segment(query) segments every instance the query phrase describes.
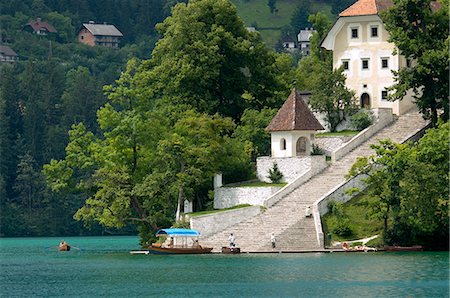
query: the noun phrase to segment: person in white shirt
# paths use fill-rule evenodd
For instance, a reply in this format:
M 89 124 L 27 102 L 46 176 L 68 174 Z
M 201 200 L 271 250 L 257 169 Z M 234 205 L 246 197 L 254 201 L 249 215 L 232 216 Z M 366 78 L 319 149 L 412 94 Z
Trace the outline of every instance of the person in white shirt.
M 308 206 L 307 207 L 305 210 L 305 217 L 311 217 L 311 208 L 312 207 Z
M 276 246 L 276 239 L 274 234 L 272 231 L 271 236 L 271 238 L 270 238 L 272 246 L 272 248 L 275 248 Z
M 234 248 L 235 246 L 235 237 L 233 233 L 231 233 L 228 239 L 229 241 L 230 248 Z

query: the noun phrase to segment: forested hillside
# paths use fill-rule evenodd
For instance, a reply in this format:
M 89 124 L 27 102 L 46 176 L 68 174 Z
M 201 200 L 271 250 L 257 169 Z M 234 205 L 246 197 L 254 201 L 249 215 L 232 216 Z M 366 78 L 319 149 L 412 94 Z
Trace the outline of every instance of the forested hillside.
M 10 46 L 19 56 L 19 61 L 13 64 L 1 63 L 0 132 L 0 164 L 1 234 L 10 236 L 100 233 L 98 228 L 90 232 L 73 219 L 73 213 L 84 203 L 84 198 L 78 194 L 60 196 L 47 188 L 42 173 L 42 166 L 52 159 L 62 158 L 65 154 L 64 149 L 68 142 L 68 132 L 73 124 L 81 122 L 96 135 L 98 130 L 96 112 L 106 102 L 102 86 L 114 83 L 131 57 L 148 58 L 158 37 L 154 26 L 165 18 L 170 12 L 170 8 L 176 1 L 28 1 L 2 1 L 0 3 L 0 31 L 2 44 Z M 81 24 L 90 21 L 114 23 L 124 35 L 120 49 L 87 46 L 76 42 L 76 33 Z M 51 24 L 58 31 L 55 35 L 41 36 L 22 30 L 23 26 L 38 17 Z
M 72 218 L 74 214 L 83 204 L 87 195 L 69 191 L 63 195 L 48 190 L 41 168 L 53 159 L 59 160 L 65 156 L 65 148 L 69 141 L 69 131 L 74 124 L 83 123 L 87 130 L 97 136 L 101 135 L 97 121 L 97 110 L 106 103 L 103 86 L 114 84 L 130 58 L 149 59 L 155 43 L 161 37 L 154 26 L 167 17 L 175 4 L 183 1 L 141 0 L 112 1 L 108 0 L 57 1 L 49 0 L 0 0 L 0 28 L 1 44 L 10 46 L 18 55 L 19 61 L 13 64 L 2 63 L 0 87 L 0 161 L 1 235 L 11 236 L 72 234 L 91 233 Z M 77 42 L 76 34 L 81 25 L 90 21 L 113 24 L 123 33 L 120 49 L 87 46 Z M 24 25 L 38 17 L 55 27 L 57 34 L 37 35 L 23 30 Z M 255 4 L 262 5 L 269 12 L 269 7 L 265 1 L 249 1 L 238 5 L 251 10 Z M 235 106 L 224 112 L 228 115 L 241 115 L 244 107 Z M 252 139 L 251 131 L 240 127 L 237 133 Z M 289 1 L 292 7 L 301 6 L 307 1 Z M 261 117 L 249 111 L 244 121 L 252 121 L 251 115 Z M 310 11 L 305 9 L 300 15 L 305 20 Z M 269 119 L 274 112 L 265 112 L 263 119 Z M 98 226 L 94 223 L 92 233 L 99 233 Z M 291 22 L 290 16 L 286 15 L 286 22 Z M 265 105 L 254 102 L 260 108 Z M 250 155 L 255 156 L 256 151 L 252 151 Z M 280 104 L 280 96 L 275 105 Z

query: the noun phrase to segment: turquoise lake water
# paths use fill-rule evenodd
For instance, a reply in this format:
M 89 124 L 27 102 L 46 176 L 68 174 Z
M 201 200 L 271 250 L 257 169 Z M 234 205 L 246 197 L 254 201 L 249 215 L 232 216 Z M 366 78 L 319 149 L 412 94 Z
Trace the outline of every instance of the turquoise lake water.
M 57 296 L 80 297 L 300 297 L 449 297 L 449 256 L 447 252 L 419 253 L 372 253 L 282 254 L 200 255 L 130 255 L 128 251 L 138 249 L 138 237 L 66 237 L 66 241 L 81 249 L 68 252 L 57 252 L 56 246 L 61 238 L 0 238 L 0 297 L 48 297 Z

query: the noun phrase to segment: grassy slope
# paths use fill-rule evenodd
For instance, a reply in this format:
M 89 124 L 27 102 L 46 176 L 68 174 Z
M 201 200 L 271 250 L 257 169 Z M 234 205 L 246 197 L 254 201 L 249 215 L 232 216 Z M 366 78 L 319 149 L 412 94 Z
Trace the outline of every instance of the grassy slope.
M 278 9 L 278 13 L 271 14 L 266 0 L 231 0 L 237 7 L 238 14 L 244 21 L 246 26 L 252 26 L 256 23 L 259 28 L 275 27 L 280 28 L 289 24 L 293 13 L 298 5 L 302 1 L 296 0 L 278 0 L 275 5 Z M 278 29 L 274 30 L 259 30 L 263 39 L 269 47 L 274 47 L 281 34 L 281 30 Z M 312 2 L 312 9 L 315 11 L 322 11 L 332 17 L 330 5 L 317 2 Z
M 352 240 L 366 238 L 377 234 L 381 235 L 383 227 L 383 223 L 381 219 L 370 218 L 369 209 L 365 201 L 375 202 L 377 199 L 369 197 L 363 194 L 356 197 L 345 204 L 344 205 L 344 211 L 348 216 L 350 220 L 350 226 L 353 232 L 352 236 L 344 237 L 340 237 L 332 233 L 331 232 L 336 225 L 337 221 L 336 217 L 334 215 L 328 214 L 322 217 L 322 223 L 325 236 L 330 232 L 332 235 L 332 240 L 336 241 L 343 240 Z

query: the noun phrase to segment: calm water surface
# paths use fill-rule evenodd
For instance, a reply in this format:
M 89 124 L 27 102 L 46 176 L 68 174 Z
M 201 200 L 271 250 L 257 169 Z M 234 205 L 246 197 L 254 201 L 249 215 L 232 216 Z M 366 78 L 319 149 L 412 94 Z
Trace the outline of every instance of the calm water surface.
M 45 297 L 58 296 L 81 297 L 216 297 L 401 297 L 449 297 L 449 253 L 363 253 L 295 254 L 189 255 L 158 256 L 154 255 L 130 255 L 128 251 L 138 249 L 138 237 L 67 237 L 66 241 L 79 248 L 68 252 L 57 252 L 56 246 L 61 238 L 0 238 L 0 297 Z

